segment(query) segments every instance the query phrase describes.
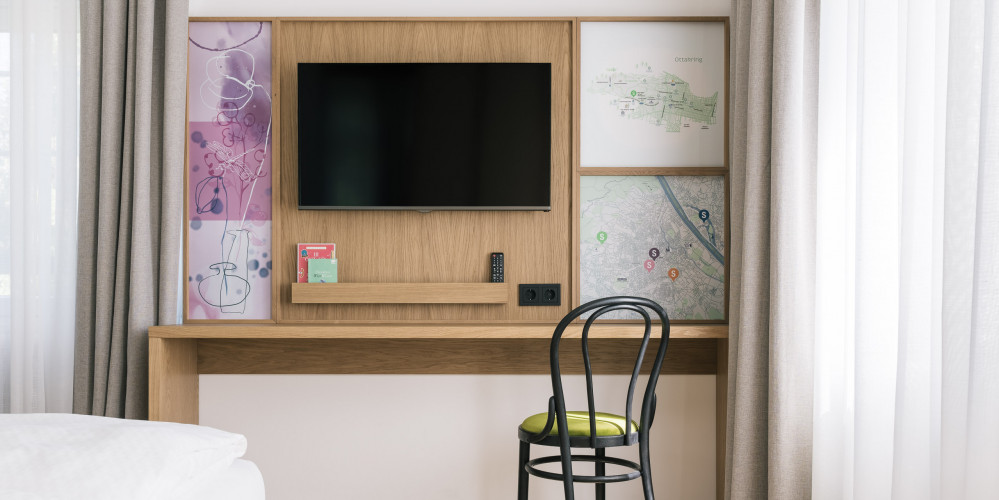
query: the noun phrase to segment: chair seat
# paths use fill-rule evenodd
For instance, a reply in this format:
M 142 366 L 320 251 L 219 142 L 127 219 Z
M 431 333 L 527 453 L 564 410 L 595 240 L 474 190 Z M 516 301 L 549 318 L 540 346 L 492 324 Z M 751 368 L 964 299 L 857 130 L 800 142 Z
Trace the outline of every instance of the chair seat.
M 613 436 L 625 434 L 625 417 L 609 413 L 595 412 L 596 426 L 596 436 Z M 569 436 L 590 436 L 589 414 L 585 411 L 566 411 Z M 544 429 L 548 416 L 548 412 L 533 415 L 524 420 L 520 427 L 525 431 L 534 434 L 540 433 Z M 557 419 L 548 435 L 558 435 Z M 638 424 L 632 420 L 631 432 L 637 432 Z

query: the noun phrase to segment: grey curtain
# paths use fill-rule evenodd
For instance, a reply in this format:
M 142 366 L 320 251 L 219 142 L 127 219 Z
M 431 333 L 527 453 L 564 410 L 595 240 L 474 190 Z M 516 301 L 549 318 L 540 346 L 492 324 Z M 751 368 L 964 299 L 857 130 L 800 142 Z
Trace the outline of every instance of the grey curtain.
M 803 499 L 811 497 L 812 362 L 812 320 L 814 316 L 815 238 L 815 152 L 817 143 L 818 1 L 733 0 L 731 23 L 732 122 L 731 175 L 732 243 L 728 403 L 725 499 Z
M 81 62 L 77 316 L 73 412 L 78 413 L 142 419 L 147 417 L 148 367 L 147 327 L 177 321 L 185 132 L 187 33 L 188 0 L 81 0 Z

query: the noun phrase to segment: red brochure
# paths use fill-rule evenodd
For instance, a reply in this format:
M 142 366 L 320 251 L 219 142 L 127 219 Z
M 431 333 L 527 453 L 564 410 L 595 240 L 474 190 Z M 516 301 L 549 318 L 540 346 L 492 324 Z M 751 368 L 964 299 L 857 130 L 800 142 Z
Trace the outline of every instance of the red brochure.
M 308 283 L 308 259 L 336 259 L 335 243 L 299 243 L 297 253 L 298 257 L 297 278 L 297 283 Z

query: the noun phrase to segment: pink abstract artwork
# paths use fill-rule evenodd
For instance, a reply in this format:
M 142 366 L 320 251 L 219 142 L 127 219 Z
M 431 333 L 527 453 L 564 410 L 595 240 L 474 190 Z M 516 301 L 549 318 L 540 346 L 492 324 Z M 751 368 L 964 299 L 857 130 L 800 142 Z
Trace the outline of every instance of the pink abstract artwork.
M 271 237 L 272 177 L 270 149 L 272 141 L 271 88 L 271 27 L 269 22 L 190 22 L 189 27 L 188 110 L 189 128 L 188 189 L 187 210 L 188 218 L 187 319 L 232 320 L 265 320 L 271 318 L 271 282 L 272 262 Z

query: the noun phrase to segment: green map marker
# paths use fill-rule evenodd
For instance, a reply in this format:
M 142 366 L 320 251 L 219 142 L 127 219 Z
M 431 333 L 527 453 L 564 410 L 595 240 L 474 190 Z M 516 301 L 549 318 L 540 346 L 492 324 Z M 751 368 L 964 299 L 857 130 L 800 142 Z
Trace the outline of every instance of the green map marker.
M 603 231 L 601 231 L 597 233 L 597 237 L 598 241 L 602 244 L 606 241 L 607 237 L 607 233 Z
M 632 97 L 635 97 L 637 95 L 637 91 L 633 90 L 632 90 L 630 94 L 631 94 Z

